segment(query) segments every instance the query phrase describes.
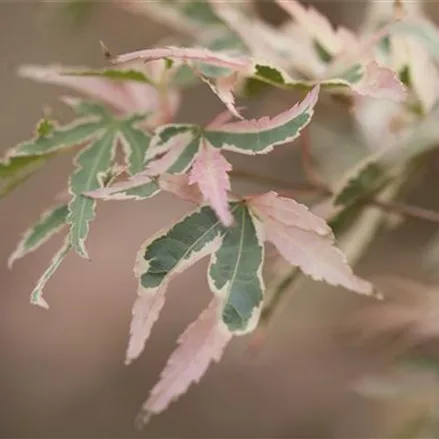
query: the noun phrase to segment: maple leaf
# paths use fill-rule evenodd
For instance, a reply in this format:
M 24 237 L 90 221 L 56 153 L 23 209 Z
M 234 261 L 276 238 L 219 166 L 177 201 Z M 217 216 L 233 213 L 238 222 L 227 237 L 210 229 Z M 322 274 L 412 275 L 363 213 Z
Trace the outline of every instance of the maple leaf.
M 148 126 L 156 126 L 173 118 L 179 106 L 180 98 L 174 87 L 168 87 L 167 100 L 164 105 L 163 98 L 157 89 L 156 81 L 166 67 L 163 62 L 158 61 L 159 66 L 155 63 L 151 63 L 146 66 L 142 66 L 137 69 L 112 69 L 94 70 L 86 68 L 72 67 L 27 65 L 20 67 L 19 74 L 23 77 L 46 83 L 68 87 L 93 99 L 99 100 L 125 115 L 136 112 L 150 113 L 151 117 L 144 122 Z
M 316 280 L 323 280 L 332 285 L 341 285 L 348 289 L 364 294 L 372 294 L 373 289 L 371 284 L 355 276 L 341 251 L 334 246 L 334 240 L 331 228 L 309 211 L 307 207 L 286 198 L 278 197 L 276 193 L 272 192 L 268 194 L 251 198 L 247 201 L 249 206 L 262 223 L 267 240 L 272 242 L 284 258 L 293 265 L 298 267 L 307 275 Z
M 197 183 L 205 199 L 209 201 L 225 225 L 230 225 L 231 218 L 226 209 L 227 201 L 227 191 L 231 188 L 227 174 L 231 170 L 231 166 L 221 155 L 221 149 L 251 155 L 268 153 L 276 146 L 295 140 L 311 120 L 318 97 L 319 87 L 317 86 L 305 96 L 303 100 L 287 110 L 272 118 L 264 117 L 259 119 L 230 122 L 224 113 L 207 126 L 203 128 L 195 125 L 185 124 L 170 124 L 159 127 L 154 133 L 146 157 L 146 174 L 153 176 L 165 173 L 178 175 L 189 171 L 191 183 Z

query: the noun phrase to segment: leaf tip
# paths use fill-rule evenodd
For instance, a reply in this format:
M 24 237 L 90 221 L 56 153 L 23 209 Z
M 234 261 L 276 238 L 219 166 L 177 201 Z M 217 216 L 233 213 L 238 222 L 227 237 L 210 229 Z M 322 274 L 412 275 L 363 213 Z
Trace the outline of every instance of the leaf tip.
M 31 304 L 47 310 L 49 309 L 49 305 L 47 301 L 42 297 L 41 293 L 33 293 L 31 297 L 30 302 Z

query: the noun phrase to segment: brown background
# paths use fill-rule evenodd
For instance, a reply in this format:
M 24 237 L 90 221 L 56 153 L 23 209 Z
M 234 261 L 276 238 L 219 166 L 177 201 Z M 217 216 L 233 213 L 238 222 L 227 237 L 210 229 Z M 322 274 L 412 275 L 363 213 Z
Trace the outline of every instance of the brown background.
M 17 263 L 13 271 L 7 271 L 6 261 L 20 234 L 41 212 L 64 186 L 66 173 L 71 167 L 69 160 L 57 160 L 27 183 L 0 202 L 0 436 L 8 437 L 367 437 L 385 434 L 385 425 L 405 413 L 389 406 L 386 410 L 349 392 L 349 382 L 361 372 L 379 369 L 383 357 L 368 349 L 352 348 L 334 337 L 338 326 L 366 301 L 350 293 L 309 283 L 289 299 L 271 328 L 268 341 L 259 355 L 253 358 L 245 353 L 247 339 L 235 339 L 220 364 L 211 368 L 203 380 L 142 432 L 134 431 L 133 419 L 173 348 L 178 335 L 209 300 L 203 261 L 171 285 L 167 305 L 142 357 L 130 367 L 123 366 L 131 310 L 136 288 L 132 267 L 139 244 L 148 236 L 186 211 L 188 205 L 164 195 L 147 202 L 105 203 L 99 206 L 97 220 L 93 223 L 88 245 L 92 263 L 70 255 L 46 288 L 46 296 L 52 308 L 48 312 L 28 305 L 29 292 L 60 243 L 61 237 L 57 237 L 37 253 Z M 0 7 L 0 106 L 1 146 L 4 150 L 29 137 L 44 105 L 67 114 L 57 103 L 58 89 L 18 78 L 15 73 L 20 64 L 61 62 L 68 65 L 98 65 L 102 62 L 98 41 L 103 40 L 116 53 L 146 47 L 168 32 L 165 28 L 105 4 L 80 30 L 72 31 L 61 21 L 51 19 L 46 6 L 24 2 L 1 2 Z M 358 266 L 357 272 L 365 276 L 387 273 L 420 278 L 419 255 L 428 238 L 436 229 L 430 224 L 413 220 L 405 223 L 400 229 L 382 234 Z M 221 107 L 204 89 L 196 89 L 184 108 L 184 118 L 189 121 L 203 121 Z M 319 4 L 345 21 L 355 21 L 361 12 L 359 2 Z M 286 176 L 291 170 L 284 152 L 275 153 L 269 160 L 254 160 L 255 166 Z M 421 188 L 410 195 L 420 205 L 439 207 L 434 190 L 426 191 Z M 437 181 L 429 174 L 425 187 L 436 187 Z

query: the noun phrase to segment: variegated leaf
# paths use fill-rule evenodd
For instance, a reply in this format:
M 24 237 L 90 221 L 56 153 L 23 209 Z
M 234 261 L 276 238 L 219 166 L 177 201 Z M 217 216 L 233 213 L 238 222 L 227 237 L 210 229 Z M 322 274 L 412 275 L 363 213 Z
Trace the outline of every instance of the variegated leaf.
M 206 372 L 211 362 L 218 362 L 232 336 L 220 319 L 221 311 L 223 304 L 220 298 L 214 298 L 210 304 L 201 314 L 184 332 L 179 339 L 177 349 L 173 352 L 161 374 L 159 382 L 153 388 L 148 399 L 143 406 L 137 422 L 142 425 L 149 421 L 150 416 L 164 411 L 170 403 L 185 393 L 190 385 L 199 381 Z
M 63 245 L 59 250 L 54 256 L 51 263 L 47 269 L 43 274 L 38 281 L 36 286 L 33 291 L 31 295 L 31 303 L 46 309 L 50 308 L 47 302 L 43 297 L 43 291 L 48 281 L 52 276 L 67 255 L 71 248 L 70 241 L 66 238 Z
M 38 222 L 28 229 L 23 236 L 17 247 L 9 258 L 8 263 L 9 267 L 11 268 L 14 262 L 27 254 L 36 250 L 65 226 L 68 212 L 68 205 L 62 204 L 43 213 Z
M 267 153 L 272 150 L 274 146 L 286 143 L 292 141 L 298 137 L 301 131 L 311 120 L 318 97 L 319 91 L 319 86 L 316 86 L 302 101 L 291 108 L 273 118 L 264 117 L 260 119 L 244 121 L 232 122 L 225 124 L 212 130 L 208 129 L 204 131 L 204 136 L 213 146 L 245 154 L 256 154 Z
M 136 276 L 139 280 L 138 294 L 139 298 L 135 306 L 128 353 L 127 354 L 127 361 L 132 360 L 140 354 L 163 304 L 161 296 L 165 294 L 168 284 L 175 276 L 184 271 L 196 262 L 214 251 L 220 242 L 220 237 L 224 229 L 214 212 L 206 206 L 188 215 L 168 230 L 160 233 L 143 244 L 137 256 L 135 271 Z
M 256 326 L 262 301 L 264 289 L 264 283 L 262 277 L 262 268 L 264 260 L 264 251 L 263 238 L 260 226 L 253 219 L 252 215 L 245 204 L 236 204 L 233 212 L 235 223 L 233 227 L 227 229 L 222 239 L 221 245 L 212 256 L 209 268 L 209 285 L 213 292 L 221 297 L 225 304 L 222 313 L 222 319 L 230 331 L 245 332 L 251 331 Z
M 146 116 L 134 115 L 121 122 L 120 129 L 121 136 L 120 136 L 125 153 L 128 167 L 128 172 L 132 175 L 136 174 L 142 171 L 145 167 L 146 162 L 145 159 L 147 151 L 150 145 L 151 136 L 148 132 L 141 128 L 136 126 L 139 122 L 143 122 Z
M 69 187 L 72 195 L 72 198 L 69 204 L 69 213 L 66 221 L 70 224 L 70 242 L 73 249 L 82 257 L 89 258 L 85 246 L 85 240 L 88 234 L 89 227 L 89 223 L 94 217 L 95 201 L 92 199 L 82 194 L 101 187 L 102 183 L 100 176 L 110 168 L 114 156 L 117 137 L 117 128 L 110 125 L 104 135 L 95 141 L 89 146 L 81 151 L 75 159 L 76 168 L 70 178 L 70 183 Z
M 210 66 L 238 72 L 247 72 L 250 65 L 248 57 L 233 57 L 224 53 L 211 51 L 203 48 L 187 48 L 181 47 L 169 46 L 162 48 L 146 49 L 121 55 L 117 57 L 113 60 L 113 64 L 120 64 L 131 63 L 134 61 L 151 61 L 164 58 L 180 60 L 191 63 L 196 62 Z
M 181 174 L 188 170 L 199 150 L 200 144 L 200 128 L 196 126 L 192 125 L 174 124 L 176 125 L 166 125 L 159 128 L 156 131 L 151 141 L 151 145 L 147 153 L 147 170 L 152 175 L 159 175 L 164 173 Z M 154 158 L 161 154 L 160 158 Z

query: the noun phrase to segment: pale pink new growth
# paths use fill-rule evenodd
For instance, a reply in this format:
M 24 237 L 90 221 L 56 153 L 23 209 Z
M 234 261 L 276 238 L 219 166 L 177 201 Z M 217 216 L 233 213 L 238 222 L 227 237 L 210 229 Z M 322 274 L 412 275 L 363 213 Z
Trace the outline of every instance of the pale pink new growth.
M 160 377 L 159 381 L 152 390 L 149 398 L 142 408 L 141 421 L 147 421 L 150 415 L 159 413 L 165 410 L 171 402 L 175 400 L 187 391 L 188 387 L 193 383 L 197 383 L 206 372 L 211 362 L 219 361 L 232 335 L 223 324 L 221 320 L 221 313 L 223 305 L 221 299 L 215 297 L 210 304 L 201 314 L 198 319 L 189 326 L 180 337 L 177 348 L 170 357 Z
M 255 119 L 232 122 L 222 125 L 221 127 L 215 128 L 215 131 L 235 133 L 249 133 L 272 129 L 280 126 L 300 115 L 306 112 L 312 116 L 314 108 L 317 102 L 321 86 L 317 85 L 306 95 L 302 102 L 299 102 L 291 108 L 272 118 L 266 117 Z M 281 143 L 285 143 L 291 139 L 286 139 Z
M 108 104 L 117 110 L 127 114 L 135 112 L 150 112 L 154 113 L 154 121 L 149 121 L 151 126 L 166 122 L 166 118 L 173 117 L 179 105 L 179 95 L 174 89 L 169 89 L 167 107 L 166 111 L 170 114 L 163 114 L 163 109 L 162 100 L 157 90 L 149 84 L 135 81 L 120 81 L 102 77 L 69 75 L 65 72 L 80 72 L 88 69 L 71 68 L 56 66 L 43 67 L 39 66 L 28 65 L 20 67 L 19 72 L 21 76 L 41 82 L 53 84 L 68 87 L 78 92 L 99 100 Z
M 330 229 L 321 218 L 316 217 L 308 208 L 291 200 L 278 197 L 272 192 L 267 194 L 247 200 L 249 206 L 264 225 L 266 240 L 272 242 L 284 258 L 293 265 L 297 266 L 306 274 L 317 280 L 323 280 L 334 286 L 341 285 L 348 289 L 364 294 L 372 294 L 372 284 L 357 277 L 347 263 L 346 259 L 342 252 L 334 246 L 334 239 Z
M 246 72 L 251 64 L 250 60 L 246 57 L 232 57 L 223 53 L 213 51 L 203 48 L 189 48 L 169 46 L 167 47 L 141 50 L 121 55 L 112 60 L 114 64 L 118 64 L 136 61 L 151 61 L 164 58 L 177 59 L 187 61 L 196 61 L 218 67 L 228 68 L 234 71 L 242 72 Z
M 229 227 L 233 222 L 233 217 L 229 210 L 228 201 L 228 192 L 230 189 L 230 181 L 228 173 L 232 168 L 230 164 L 222 155 L 220 149 L 215 148 L 205 140 L 195 160 L 190 173 L 189 183 L 198 185 L 205 200 L 208 201 L 224 225 Z
M 130 327 L 130 336 L 127 350 L 125 363 L 129 364 L 142 353 L 145 344 L 150 335 L 152 327 L 157 320 L 165 302 L 165 294 L 167 286 L 166 284 L 156 291 L 152 292 L 146 292 L 137 297 L 132 312 L 132 319 Z
M 380 65 L 375 61 L 370 61 L 364 68 L 364 74 L 362 79 L 358 83 L 353 85 L 353 90 L 362 95 L 387 99 L 399 102 L 403 101 L 406 97 L 406 91 L 404 86 L 397 76 L 395 72 L 386 67 Z

